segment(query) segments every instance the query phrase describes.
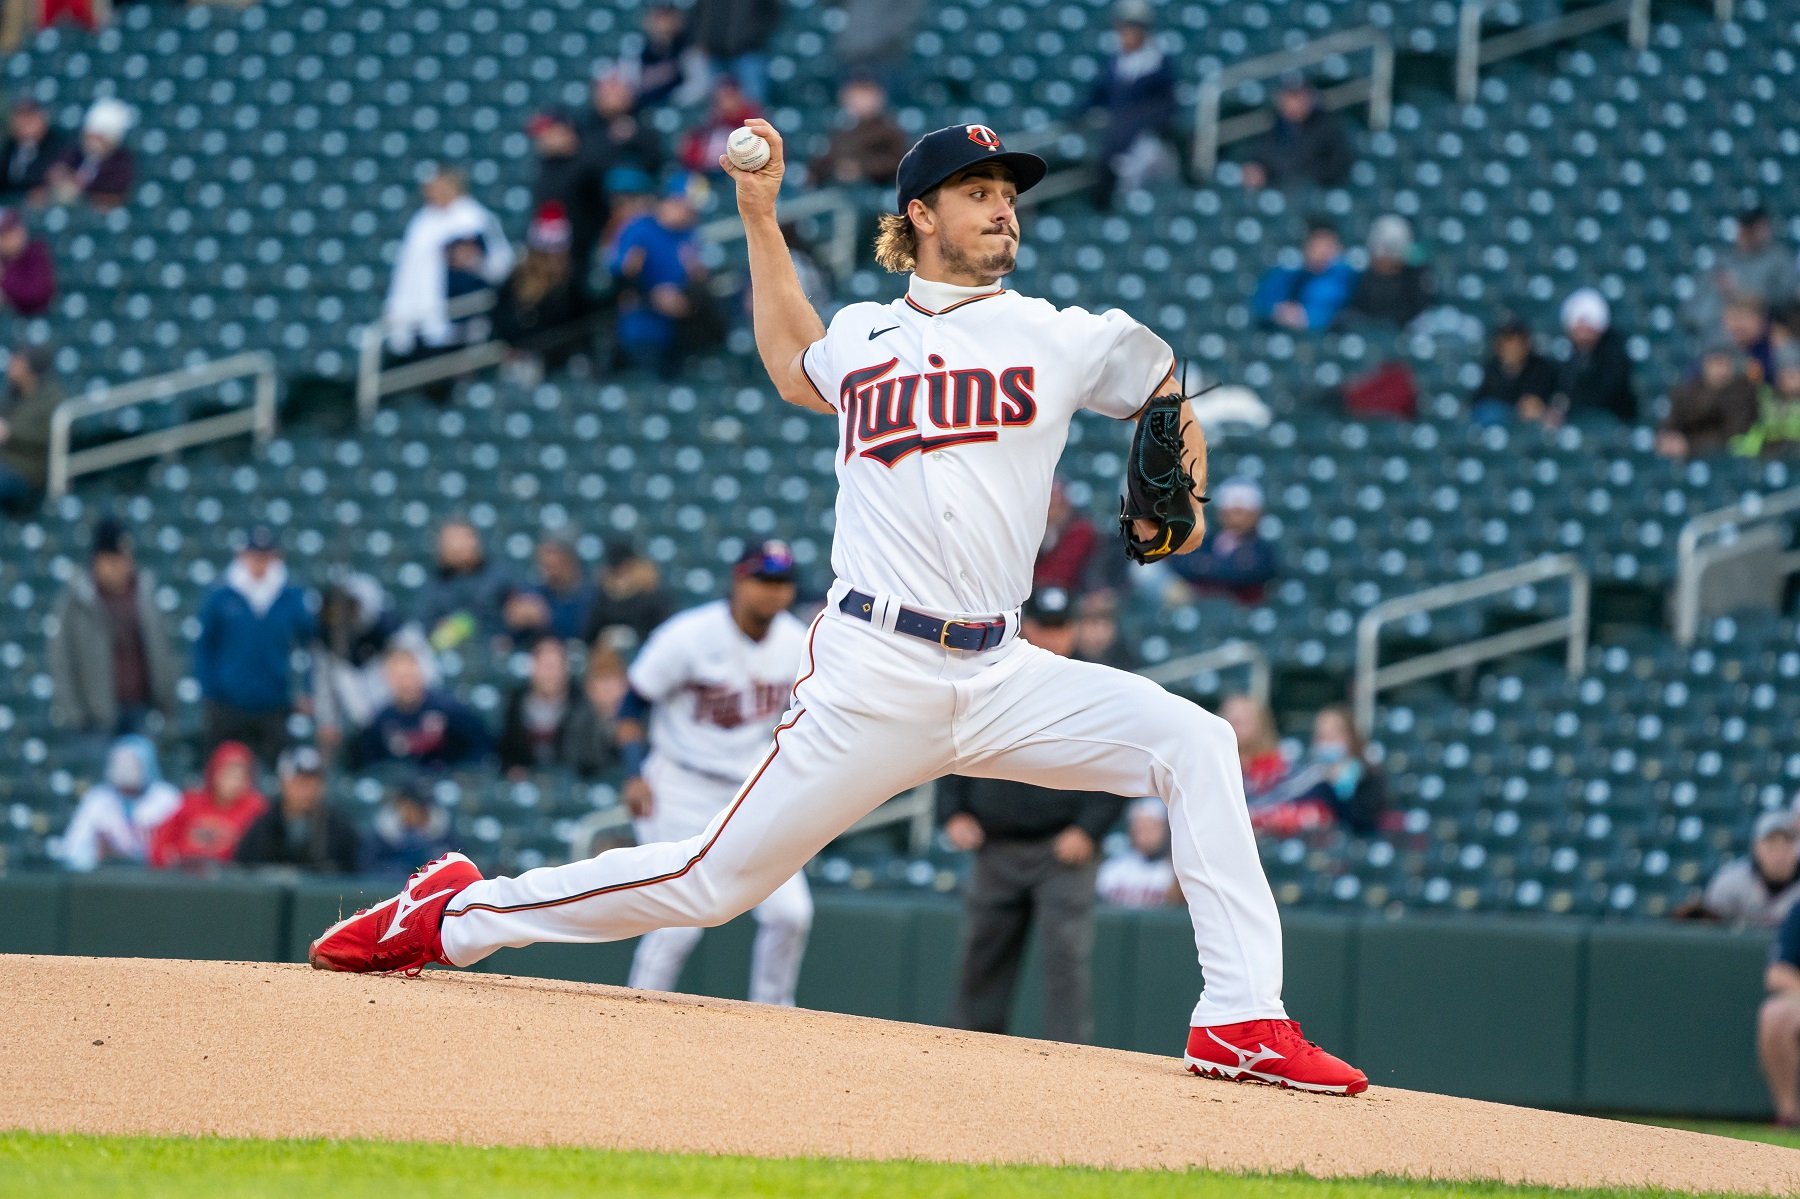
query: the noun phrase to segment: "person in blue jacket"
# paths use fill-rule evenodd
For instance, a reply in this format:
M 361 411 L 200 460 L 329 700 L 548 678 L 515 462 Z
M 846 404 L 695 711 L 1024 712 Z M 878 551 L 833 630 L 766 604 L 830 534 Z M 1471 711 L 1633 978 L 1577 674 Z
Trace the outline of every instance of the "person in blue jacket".
M 1359 273 L 1344 259 L 1342 242 L 1336 229 L 1325 222 L 1310 224 L 1302 249 L 1302 263 L 1298 266 L 1273 266 L 1259 280 L 1250 308 L 1260 320 L 1295 331 L 1322 331 L 1330 326 L 1355 290 Z
M 683 349 L 679 337 L 681 322 L 694 313 L 691 287 L 701 272 L 695 193 L 703 184 L 686 175 L 675 178 L 653 210 L 637 217 L 622 228 L 609 264 L 621 290 L 617 328 L 617 350 L 626 365 L 672 378 L 678 373 Z
M 206 597 L 199 616 L 200 630 L 195 648 L 194 671 L 205 704 L 204 755 L 225 741 L 239 741 L 249 746 L 266 768 L 274 763 L 287 743 L 287 720 L 294 707 L 291 651 L 313 640 L 316 627 L 314 604 L 307 592 L 292 582 L 273 530 L 259 524 L 239 537 L 238 551 L 222 580 Z

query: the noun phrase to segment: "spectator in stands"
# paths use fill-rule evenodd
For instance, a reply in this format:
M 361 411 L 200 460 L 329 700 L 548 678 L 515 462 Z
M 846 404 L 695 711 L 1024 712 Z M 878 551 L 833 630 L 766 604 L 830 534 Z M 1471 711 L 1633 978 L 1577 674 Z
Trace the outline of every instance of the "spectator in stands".
M 95 527 L 88 570 L 73 574 L 57 602 L 47 655 L 52 685 L 51 715 L 55 725 L 69 733 L 110 736 L 142 731 L 152 711 L 166 719 L 174 712 L 179 671 L 161 609 L 157 603 L 155 577 L 135 564 L 130 538 L 117 520 L 104 517 Z
M 52 370 L 54 355 L 50 346 L 39 344 L 16 347 L 7 361 L 5 398 L 0 403 L 0 508 L 17 513 L 35 506 L 44 491 L 48 477 L 52 416 L 64 397 Z
M 1290 775 L 1290 762 L 1281 747 L 1273 716 L 1267 704 L 1248 695 L 1233 695 L 1225 697 L 1218 712 L 1232 727 L 1236 735 L 1247 799 L 1251 805 L 1275 793 Z
M 643 17 L 641 38 L 631 64 L 638 97 L 641 103 L 655 105 L 670 101 L 683 87 L 696 64 L 684 10 L 671 2 L 648 4 Z
M 724 74 L 715 79 L 712 85 L 710 109 L 704 121 L 686 134 L 681 145 L 679 160 L 683 169 L 698 175 L 723 173 L 718 161 L 725 153 L 729 136 L 749 118 L 760 115 L 758 106 L 734 77 Z
M 513 252 L 496 217 L 467 193 L 460 173 L 441 167 L 430 174 L 422 185 L 423 205 L 408 222 L 395 260 L 383 312 L 388 328 L 388 351 L 401 360 L 415 360 L 455 347 L 458 332 L 448 313 L 450 290 L 450 248 L 457 242 L 472 242 L 480 248 L 480 271 L 488 283 L 497 285 L 512 271 Z
M 592 347 L 594 336 L 593 305 L 575 267 L 582 259 L 571 255 L 571 225 L 557 201 L 542 204 L 528 231 L 526 256 L 501 287 L 494 312 L 494 334 L 507 343 L 518 359 L 532 363 L 531 374 L 563 370 L 574 356 Z
M 1260 486 L 1248 479 L 1231 479 L 1218 488 L 1213 498 L 1220 519 L 1197 551 L 1171 559 L 1173 572 L 1194 592 L 1203 595 L 1224 595 L 1246 606 L 1261 603 L 1268 585 L 1280 569 L 1275 546 L 1261 536 L 1259 528 L 1265 502 Z
M 621 192 L 654 192 L 654 179 L 660 174 L 669 156 L 662 138 L 651 126 L 638 118 L 639 97 L 628 75 L 621 70 L 609 67 L 597 73 L 592 81 L 590 106 L 580 130 L 583 153 L 593 158 L 602 171 L 602 183 L 615 200 Z M 621 175 L 633 171 L 645 177 L 642 184 L 621 186 Z
M 435 568 L 420 597 L 420 614 L 432 645 L 439 650 L 451 649 L 478 635 L 496 636 L 501 630 L 501 611 L 513 584 L 502 568 L 488 561 L 478 531 L 467 520 L 453 519 L 444 523 L 438 531 Z
M 1410 222 L 1394 213 L 1380 216 L 1372 223 L 1367 243 L 1369 265 L 1358 278 L 1348 303 L 1348 311 L 1368 321 L 1399 328 L 1408 324 L 1433 303 L 1434 286 L 1429 270 L 1416 259 L 1416 247 Z
M 272 529 L 260 524 L 245 531 L 238 540 L 238 552 L 225 571 L 223 581 L 208 594 L 199 613 L 200 630 L 195 648 L 194 671 L 205 706 L 204 748 L 208 751 L 228 739 L 246 743 L 264 763 L 275 761 L 287 741 L 286 722 L 293 709 L 290 651 L 308 644 L 316 637 L 316 620 L 307 594 L 292 582 Z
M 585 297 L 593 259 L 611 214 L 611 202 L 605 186 L 604 164 L 598 149 L 584 146 L 574 118 L 565 110 L 551 107 L 533 116 L 527 126 L 537 157 L 537 176 L 533 187 L 534 221 L 527 239 L 529 261 L 532 238 L 552 207 L 564 226 L 561 251 L 566 257 L 574 289 Z
M 347 572 L 325 590 L 320 607 L 318 636 L 310 652 L 312 713 L 318 745 L 328 757 L 347 741 L 354 741 L 392 699 L 385 672 L 385 658 L 395 649 L 405 649 L 415 656 L 429 685 L 438 679 L 435 658 L 423 628 L 392 609 L 381 586 L 369 576 Z
M 36 316 L 48 311 L 55 292 L 55 268 L 48 245 L 43 239 L 33 237 L 19 209 L 0 209 L 0 295 L 13 313 L 20 316 Z
M 1088 110 L 1103 112 L 1105 124 L 1099 136 L 1094 204 L 1103 211 L 1111 208 L 1116 190 L 1137 191 L 1155 176 L 1174 174 L 1175 165 L 1169 142 L 1176 107 L 1175 72 L 1152 37 L 1153 9 L 1148 0 L 1120 0 L 1114 11 L 1114 33 L 1118 45 L 1089 92 Z
M 151 836 L 181 805 L 181 792 L 162 779 L 154 747 L 148 739 L 134 734 L 117 738 L 107 754 L 102 780 L 85 791 L 53 854 L 65 868 L 87 872 L 106 862 L 141 864 L 146 860 Z
M 1685 305 L 1683 314 L 1689 326 L 1705 342 L 1721 331 L 1726 307 L 1736 301 L 1747 298 L 1759 306 L 1784 306 L 1800 297 L 1800 279 L 1793 251 L 1775 238 L 1770 214 L 1760 205 L 1753 205 L 1736 214 L 1731 244 L 1718 248 L 1712 270 L 1696 279 L 1694 292 Z
M 696 296 L 703 273 L 698 253 L 696 194 L 700 182 L 684 176 L 671 185 L 653 212 L 638 217 L 622 230 L 610 266 L 621 288 L 616 335 L 618 351 L 625 365 L 672 379 L 678 374 L 684 353 L 682 326 L 697 310 Z
M 131 153 L 122 143 L 132 124 L 132 112 L 125 103 L 111 97 L 95 101 L 86 113 L 78 141 L 65 149 L 51 166 L 45 179 L 56 202 L 69 205 L 79 199 L 104 212 L 124 204 L 135 182 L 135 163 Z
M 1257 140 L 1243 169 L 1244 185 L 1253 190 L 1269 187 L 1288 189 L 1306 186 L 1337 187 L 1347 179 L 1355 157 L 1347 134 L 1337 119 L 1319 106 L 1317 93 L 1303 75 L 1285 77 L 1275 98 L 1275 121 L 1273 127 Z
M 161 869 L 193 868 L 234 861 L 238 845 L 249 828 L 268 810 L 268 802 L 255 788 L 255 757 L 246 745 L 228 740 L 217 747 L 209 758 L 201 786 L 185 793 L 177 810 L 149 837 L 149 865 Z
M 1108 855 L 1098 869 L 1096 888 L 1100 901 L 1116 906 L 1140 909 L 1164 907 L 1178 901 L 1179 893 L 1171 856 L 1171 844 L 1166 806 L 1157 797 L 1135 799 L 1128 807 L 1126 821 L 1127 841 L 1120 851 Z
M 1569 356 L 1560 364 L 1558 387 L 1544 421 L 1554 427 L 1567 422 L 1582 423 L 1609 417 L 1628 424 L 1637 420 L 1637 400 L 1632 377 L 1632 366 L 1623 337 L 1611 324 L 1610 306 L 1598 290 L 1583 287 L 1570 295 L 1562 305 L 1561 320 L 1570 342 Z
M 1092 591 L 1078 601 L 1074 648 L 1071 655 L 1075 660 L 1094 662 L 1125 670 L 1136 670 L 1138 663 L 1135 656 L 1120 636 L 1117 618 L 1118 601 L 1112 591 Z
M 1753 297 L 1737 297 L 1725 306 L 1722 322 L 1725 339 L 1734 344 L 1745 358 L 1745 370 L 1752 383 L 1759 384 L 1771 376 L 1773 347 L 1772 327 L 1767 306 Z
M 283 753 L 278 766 L 280 789 L 277 803 L 249 826 L 239 843 L 234 860 L 245 866 L 277 866 L 324 873 L 355 874 L 361 862 L 356 827 L 330 804 L 325 787 L 325 764 L 322 755 L 311 746 L 298 746 Z
M 1091 1041 L 1090 962 L 1093 944 L 1097 845 L 1118 817 L 1122 800 L 1106 794 L 1059 791 L 1006 780 L 952 776 L 938 781 L 938 804 L 946 840 L 956 849 L 977 854 L 964 902 L 969 926 L 964 940 L 955 1021 L 960 1028 L 991 1032 L 1005 1032 L 1027 937 L 1035 922 L 1044 962 L 1044 1035 L 1053 1041 Z M 1025 605 L 1023 633 L 1032 644 L 1067 657 L 1073 646 L 1072 611 L 1067 593 L 1049 589 L 1034 592 Z
M 1319 331 L 1329 328 L 1349 298 L 1357 283 L 1357 272 L 1344 258 L 1342 242 L 1335 228 L 1324 222 L 1314 222 L 1309 226 L 1297 265 L 1276 265 L 1264 273 L 1251 300 L 1251 310 L 1260 320 L 1294 331 Z
M 881 83 L 872 75 L 856 74 L 847 78 L 839 88 L 836 126 L 823 153 L 813 160 L 808 171 L 815 185 L 844 184 L 890 186 L 911 140 L 895 121 L 887 109 L 887 94 Z
M 49 170 L 63 152 L 63 139 L 51 126 L 48 114 L 37 101 L 29 97 L 20 97 L 14 101 L 9 116 L 7 136 L 0 144 L 0 198 L 40 202 L 47 193 Z
M 1757 1025 L 1757 1048 L 1759 1063 L 1773 1103 L 1775 1125 L 1785 1128 L 1800 1128 L 1800 903 L 1789 908 L 1780 925 L 1765 974 L 1766 997 L 1759 1010 Z
M 605 559 L 598 581 L 598 594 L 588 617 L 582 639 L 595 648 L 603 637 L 621 629 L 629 633 L 631 643 L 641 644 L 653 630 L 673 613 L 672 603 L 662 585 L 658 568 L 627 540 L 620 538 L 608 542 L 605 548 Z
M 1789 342 L 1776 352 L 1773 381 L 1759 389 L 1757 420 L 1749 430 L 1730 444 L 1731 451 L 1737 455 L 1770 457 L 1800 453 L 1800 343 Z
M 695 44 L 706 56 L 709 71 L 715 76 L 722 74 L 736 78 L 748 99 L 760 105 L 767 97 L 767 57 L 765 49 L 782 16 L 782 0 L 696 0 L 691 10 L 691 28 Z
M 401 877 L 451 850 L 449 813 L 433 801 L 430 791 L 423 781 L 415 778 L 402 778 L 390 786 L 363 842 L 362 869 L 366 874 Z
M 1481 381 L 1472 399 L 1472 417 L 1476 424 L 1499 424 L 1509 420 L 1542 421 L 1547 415 L 1558 386 L 1559 374 L 1557 366 L 1535 350 L 1531 329 L 1518 317 L 1510 315 L 1503 319 L 1492 335 L 1492 353 L 1484 368 Z
M 571 677 L 565 644 L 556 638 L 543 638 L 532 648 L 530 677 L 512 693 L 507 702 L 497 751 L 502 768 L 517 779 L 537 770 L 562 769 L 588 778 L 602 771 L 617 758 L 610 719 L 593 710 L 586 688 Z
M 1781 925 L 1800 898 L 1800 830 L 1791 811 L 1763 811 L 1755 821 L 1749 855 L 1732 859 L 1719 868 L 1697 901 L 1676 910 L 1676 917 L 1718 921 L 1739 927 L 1773 928 Z
M 1251 823 L 1258 832 L 1279 837 L 1289 837 L 1337 826 L 1361 837 L 1376 832 L 1387 803 L 1386 786 L 1376 768 L 1368 761 L 1366 745 L 1355 727 L 1351 711 L 1343 705 L 1330 705 L 1316 715 L 1311 746 L 1306 757 L 1285 781 L 1250 802 Z
M 1698 376 L 1672 388 L 1669 395 L 1670 410 L 1656 437 L 1657 453 L 1675 460 L 1721 454 L 1730 440 L 1749 431 L 1758 416 L 1758 391 L 1744 371 L 1744 361 L 1736 344 L 1722 337 L 1708 346 L 1702 357 Z
M 1053 482 L 1044 537 L 1037 555 L 1033 579 L 1034 587 L 1055 587 L 1071 594 L 1078 594 L 1083 590 L 1098 541 L 1092 521 L 1075 506 L 1068 497 L 1066 483 L 1060 477 Z
M 518 643 L 529 644 L 546 635 L 573 641 L 582 635 L 586 618 L 593 606 L 598 592 L 585 576 L 579 557 L 571 543 L 547 536 L 537 544 L 535 555 L 538 579 L 512 593 L 506 602 L 503 614 L 507 633 Z
M 358 769 L 395 761 L 421 768 L 443 769 L 473 765 L 490 755 L 492 737 L 479 714 L 449 693 L 429 686 L 422 664 L 411 651 L 401 648 L 390 651 L 384 660 L 391 701 L 377 713 L 352 747 L 351 760 Z

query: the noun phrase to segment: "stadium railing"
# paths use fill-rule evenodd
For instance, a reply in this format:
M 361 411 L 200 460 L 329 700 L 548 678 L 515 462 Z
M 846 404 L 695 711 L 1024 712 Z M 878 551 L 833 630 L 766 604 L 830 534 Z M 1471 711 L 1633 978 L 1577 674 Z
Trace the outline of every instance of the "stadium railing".
M 1697 515 L 1683 526 L 1677 538 L 1677 559 L 1673 622 L 1676 639 L 1684 647 L 1694 643 L 1703 614 L 1703 585 L 1708 573 L 1736 560 L 1757 556 L 1759 572 L 1764 560 L 1775 569 L 1768 581 L 1778 592 L 1781 580 L 1800 571 L 1800 549 L 1788 549 L 1791 522 L 1783 518 L 1800 511 L 1800 486 L 1765 496 L 1750 495 L 1736 504 Z
M 373 419 L 385 396 L 397 394 L 499 364 L 505 358 L 506 344 L 489 336 L 486 328 L 478 329 L 480 339 L 417 362 L 382 369 L 383 343 L 395 325 L 385 316 L 360 328 L 357 335 L 358 361 L 356 401 L 359 418 L 366 423 Z M 498 295 L 490 289 L 455 298 L 447 304 L 446 315 L 452 322 L 480 316 L 494 308 Z
M 1561 41 L 1570 40 L 1615 24 L 1626 23 L 1628 44 L 1635 51 L 1642 51 L 1648 44 L 1650 25 L 1650 0 L 1615 0 L 1575 10 L 1551 20 L 1535 23 L 1483 38 L 1481 32 L 1483 17 L 1493 0 L 1461 0 L 1455 66 L 1455 93 L 1458 104 L 1472 104 L 1476 99 L 1481 68 Z M 1718 0 L 1727 11 L 1719 19 L 1727 19 L 1731 0 Z
M 1210 692 L 1218 690 L 1217 674 L 1222 671 L 1245 666 L 1249 675 L 1247 693 L 1266 706 L 1271 694 L 1271 665 L 1267 653 L 1252 641 L 1233 639 L 1211 649 L 1171 660 L 1140 671 L 1143 676 L 1161 685 Z

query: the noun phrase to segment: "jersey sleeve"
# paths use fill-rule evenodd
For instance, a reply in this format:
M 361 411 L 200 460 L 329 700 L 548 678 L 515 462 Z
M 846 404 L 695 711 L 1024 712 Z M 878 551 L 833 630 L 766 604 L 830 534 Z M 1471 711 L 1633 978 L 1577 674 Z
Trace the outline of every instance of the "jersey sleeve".
M 1100 314 L 1081 313 L 1081 318 L 1090 327 L 1080 330 L 1079 343 L 1090 356 L 1086 366 L 1086 385 L 1081 403 L 1084 408 L 1115 419 L 1132 419 L 1175 369 L 1174 353 L 1164 339 L 1116 308 Z
M 652 633 L 632 662 L 627 672 L 628 683 L 634 692 L 653 704 L 666 702 L 684 686 L 690 676 L 683 638 L 666 624 Z
M 837 323 L 838 316 L 834 316 L 827 328 L 825 336 L 811 344 L 803 353 L 801 362 L 806 379 L 818 395 L 835 410 L 839 407 L 836 398 L 837 387 L 831 362 L 833 339 L 833 329 Z

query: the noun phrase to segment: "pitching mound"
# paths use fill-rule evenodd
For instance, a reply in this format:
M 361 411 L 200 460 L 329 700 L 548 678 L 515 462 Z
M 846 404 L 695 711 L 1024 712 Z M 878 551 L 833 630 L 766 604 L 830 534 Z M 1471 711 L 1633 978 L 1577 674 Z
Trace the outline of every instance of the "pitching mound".
M 356 1137 L 531 1145 L 561 1144 L 718 1153 L 1305 1172 L 1321 1176 L 1384 1174 L 1558 1185 L 1652 1185 L 1675 1189 L 1790 1194 L 1800 1191 L 1800 1154 L 1767 1145 L 1389 1089 L 1344 1100 L 1192 1078 L 1172 1059 L 718 1000 L 665 997 L 581 984 L 438 971 L 414 980 L 322 974 L 292 965 L 0 956 L 0 1006 L 10 1027 L 0 1063 L 0 1127 L 100 1133 Z

